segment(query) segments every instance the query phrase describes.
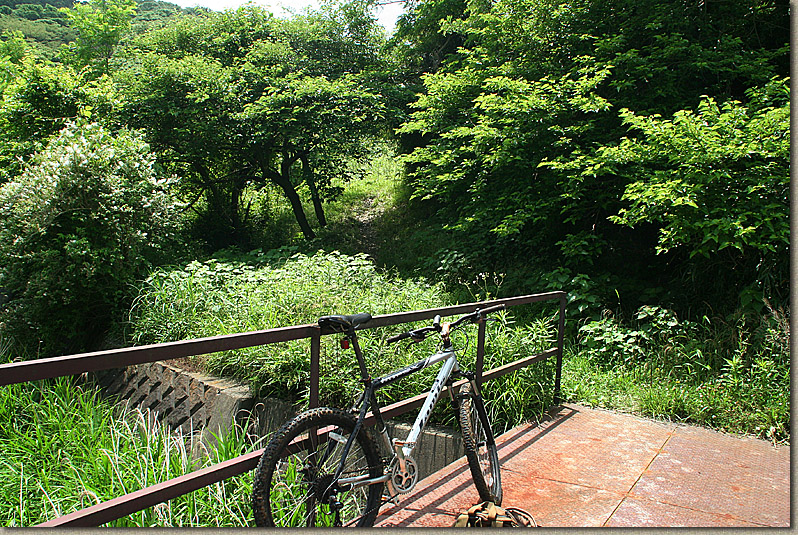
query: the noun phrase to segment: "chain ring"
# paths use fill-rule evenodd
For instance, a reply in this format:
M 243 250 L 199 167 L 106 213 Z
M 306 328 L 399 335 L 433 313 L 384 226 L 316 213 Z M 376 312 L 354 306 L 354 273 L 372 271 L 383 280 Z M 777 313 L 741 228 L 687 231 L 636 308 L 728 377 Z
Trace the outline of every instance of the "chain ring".
M 393 465 L 392 472 L 392 482 L 395 490 L 399 493 L 405 494 L 413 490 L 418 480 L 418 470 L 415 462 L 413 458 L 408 456 L 409 457 L 405 457 L 405 472 L 401 472 L 399 463 L 397 462 Z

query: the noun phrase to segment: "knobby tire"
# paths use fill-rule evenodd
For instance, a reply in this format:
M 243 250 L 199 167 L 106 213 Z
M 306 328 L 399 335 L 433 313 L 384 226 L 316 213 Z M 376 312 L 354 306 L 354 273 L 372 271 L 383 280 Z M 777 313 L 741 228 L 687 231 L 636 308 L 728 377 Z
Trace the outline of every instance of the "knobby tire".
M 345 526 L 369 527 L 373 525 L 378 512 L 384 484 L 380 483 L 354 489 L 337 488 L 332 478 L 339 465 L 345 442 L 355 429 L 356 421 L 352 415 L 339 409 L 329 408 L 317 408 L 303 412 L 282 426 L 273 436 L 260 459 L 254 480 L 252 501 L 256 525 L 263 527 L 287 527 L 332 526 L 337 519 Z M 366 429 L 361 428 L 348 454 L 342 478 L 366 474 L 373 478 L 380 477 L 384 471 L 378 448 Z M 337 514 L 330 504 L 332 494 L 344 506 Z M 291 445 L 297 439 L 303 441 L 301 446 Z M 319 435 L 331 430 L 325 437 Z
M 474 391 L 471 384 L 467 383 L 462 388 L 458 396 L 459 402 L 459 420 L 461 428 L 466 456 L 473 479 L 481 500 L 493 502 L 500 506 L 502 499 L 502 491 L 497 449 L 489 421 L 482 398 L 478 393 Z

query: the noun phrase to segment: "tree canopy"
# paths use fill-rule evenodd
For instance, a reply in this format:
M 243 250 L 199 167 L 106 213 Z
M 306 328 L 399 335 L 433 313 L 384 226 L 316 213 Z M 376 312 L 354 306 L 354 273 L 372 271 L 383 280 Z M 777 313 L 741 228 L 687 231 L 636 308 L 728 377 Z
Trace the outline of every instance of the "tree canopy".
M 223 220 L 232 243 L 244 241 L 243 201 L 248 189 L 252 191 L 271 183 L 283 192 L 305 237 L 312 238 L 316 234 L 306 216 L 298 190 L 307 186 L 319 226 L 326 225 L 322 202 L 332 194 L 331 177 L 346 173 L 344 161 L 364 155 L 368 139 L 380 133 L 383 99 L 368 72 L 377 65 L 380 40 L 372 19 L 365 22 L 349 13 L 319 13 L 282 22 L 254 5 L 236 10 L 193 18 L 141 37 L 127 67 L 116 74 L 124 101 L 121 120 L 146 130 L 154 146 L 171 165 L 181 165 L 183 186 L 206 201 L 209 216 Z
M 470 236 L 462 252 L 480 266 L 497 266 L 513 258 L 543 263 L 552 255 L 560 256 L 573 285 L 579 280 L 601 279 L 607 302 L 616 288 L 627 288 L 626 300 L 642 299 L 631 280 L 650 285 L 654 279 L 663 293 L 684 303 L 701 279 L 692 275 L 699 271 L 715 278 L 729 268 L 729 262 L 700 265 L 696 254 L 731 246 L 741 252 L 756 242 L 765 249 L 784 252 L 787 171 L 786 146 L 771 140 L 785 140 L 788 112 L 783 79 L 787 74 L 787 10 L 775 2 L 738 2 L 731 4 L 668 2 L 499 1 L 489 3 L 469 2 L 464 17 L 441 19 L 439 35 L 462 34 L 464 45 L 435 71 L 423 76 L 424 91 L 412 106 L 415 110 L 400 131 L 419 140 L 406 157 L 416 198 L 434 204 L 453 230 Z M 739 211 L 728 213 L 728 187 L 737 195 Z M 717 285 L 712 299 L 726 299 L 730 293 Z M 778 279 L 786 276 L 783 263 L 773 261 L 767 265 L 780 265 Z M 781 225 L 774 235 L 764 220 Z M 739 279 L 759 280 L 753 273 Z M 764 135 L 761 146 L 753 140 Z M 704 203 L 697 211 L 691 204 Z
M 37 13 L 72 33 L 70 48 L 43 55 L 24 31 L 4 32 L 0 38 L 0 183 L 14 184 L 42 172 L 42 159 L 63 154 L 65 127 L 97 122 L 106 134 L 91 139 L 113 145 L 118 135 L 148 146 L 134 157 L 151 162 L 155 175 L 175 177 L 165 187 L 183 209 L 169 212 L 186 232 L 181 239 L 211 252 L 232 246 L 245 249 L 311 242 L 328 223 L 327 208 L 374 146 L 396 145 L 401 154 L 408 217 L 419 219 L 437 235 L 415 264 L 438 274 L 455 264 L 469 273 L 506 273 L 504 292 L 520 293 L 552 287 L 569 291 L 579 314 L 594 315 L 609 307 L 657 304 L 698 315 L 710 309 L 730 311 L 788 298 L 789 40 L 787 6 L 774 0 L 744 0 L 728 3 L 609 0 L 408 0 L 396 32 L 389 38 L 375 20 L 375 0 L 324 2 L 321 8 L 281 18 L 253 4 L 229 11 L 187 10 L 159 1 L 89 0 L 72 5 L 0 0 L 0 16 L 33 22 Z M 285 235 L 267 239 L 263 228 L 276 196 L 294 221 Z M 54 251 L 65 246 L 56 240 L 36 243 Z

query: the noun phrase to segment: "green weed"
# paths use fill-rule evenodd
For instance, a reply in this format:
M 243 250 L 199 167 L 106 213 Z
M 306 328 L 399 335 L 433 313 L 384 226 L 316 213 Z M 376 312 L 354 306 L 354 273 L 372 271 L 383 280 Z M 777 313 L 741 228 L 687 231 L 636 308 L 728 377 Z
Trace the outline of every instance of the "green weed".
M 754 435 L 776 441 L 789 440 L 790 418 L 790 366 L 787 330 L 776 315 L 753 327 L 740 320 L 732 324 L 707 319 L 701 324 L 680 320 L 670 311 L 657 307 L 640 307 L 633 325 L 624 325 L 610 317 L 588 323 L 581 328 L 578 344 L 571 347 L 564 369 L 563 391 L 568 399 L 605 407 L 635 411 L 648 416 L 697 424 L 732 432 Z
M 217 448 L 208 450 L 195 436 L 186 436 L 170 431 L 149 411 L 117 409 L 90 384 L 80 384 L 69 378 L 8 386 L 0 390 L 0 489 L 0 523 L 5 526 L 31 526 L 237 456 L 261 446 L 238 427 L 217 437 Z M 245 526 L 251 522 L 249 499 L 252 478 L 245 473 L 113 522 L 108 526 Z
M 440 284 L 434 284 L 422 279 L 403 279 L 381 271 L 364 255 L 318 252 L 313 255 L 295 254 L 287 258 L 249 256 L 248 263 L 214 260 L 202 263 L 194 262 L 181 269 L 157 270 L 145 283 L 133 310 L 134 342 L 153 343 L 317 322 L 320 315 L 368 312 L 374 315 L 444 306 L 455 302 Z M 271 396 L 301 402 L 307 400 L 310 374 L 309 343 L 303 340 L 208 355 L 203 359 L 209 372 L 237 379 L 249 385 L 257 397 Z M 512 425 L 546 409 L 551 399 L 553 373 L 545 364 L 517 372 L 488 386 L 485 394 L 500 400 L 497 416 L 503 425 Z M 517 328 L 508 313 L 500 323 L 491 323 L 485 367 L 489 369 L 552 347 L 554 328 L 551 321 L 541 321 Z M 335 337 L 323 337 L 320 388 L 322 404 L 349 407 L 361 387 L 355 358 L 351 350 L 341 350 Z M 386 345 L 385 338 L 401 330 L 413 328 L 413 324 L 362 331 L 359 339 L 373 376 L 379 376 L 426 357 L 436 349 L 435 343 Z M 380 398 L 388 403 L 426 392 L 438 369 L 431 367 L 381 390 Z M 464 366 L 471 367 L 474 359 L 476 328 L 470 328 L 458 333 L 455 340 L 462 349 Z M 436 412 L 436 419 L 447 421 L 451 416 L 443 409 Z

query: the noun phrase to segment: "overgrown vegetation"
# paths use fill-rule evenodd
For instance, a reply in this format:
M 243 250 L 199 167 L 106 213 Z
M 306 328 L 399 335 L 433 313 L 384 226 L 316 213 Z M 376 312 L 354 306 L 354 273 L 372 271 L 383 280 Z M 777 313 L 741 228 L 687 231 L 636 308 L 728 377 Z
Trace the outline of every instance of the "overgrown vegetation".
M 250 255 L 249 262 L 212 260 L 203 263 L 193 262 L 182 269 L 158 270 L 149 278 L 135 304 L 133 315 L 133 340 L 152 343 L 310 323 L 327 314 L 368 312 L 374 315 L 444 306 L 452 301 L 442 286 L 417 279 L 401 279 L 381 272 L 363 255 L 349 256 L 338 253 L 295 254 L 288 258 L 281 258 L 281 250 Z M 235 378 L 247 383 L 258 396 L 272 396 L 307 403 L 310 363 L 307 340 L 293 342 L 213 354 L 203 358 L 205 368 L 214 373 Z M 496 406 L 500 415 L 497 426 L 510 426 L 542 413 L 550 402 L 553 375 L 549 366 L 539 366 L 490 388 L 491 395 L 504 400 Z M 322 402 L 334 406 L 350 406 L 360 386 L 357 364 L 353 354 L 338 347 L 336 337 L 324 337 L 320 385 Z M 492 331 L 490 364 L 497 366 L 551 347 L 551 325 L 541 322 L 514 329 L 504 324 Z M 433 342 L 405 347 L 387 346 L 383 339 L 406 327 L 363 331 L 361 344 L 373 376 L 379 376 L 428 356 L 435 348 Z M 396 401 L 427 391 L 437 370 L 430 368 L 409 380 L 392 385 L 380 393 L 387 402 Z M 472 331 L 470 349 L 465 354 L 465 361 L 473 363 L 474 335 Z M 460 337 L 463 350 L 469 337 L 467 333 Z M 442 418 L 450 417 L 445 406 L 440 412 Z M 514 380 L 519 388 L 505 388 Z
M 28 527 L 234 457 L 257 448 L 259 443 L 239 428 L 219 437 L 217 447 L 209 449 L 196 438 L 182 436 L 165 427 L 154 413 L 115 408 L 95 387 L 66 378 L 33 384 L 11 385 L 0 390 L 0 482 L 0 523 L 7 527 Z M 108 527 L 161 526 L 247 526 L 251 521 L 251 511 L 248 505 L 251 492 L 251 478 L 243 474 L 110 523 Z
M 636 412 L 653 417 L 698 424 L 721 430 L 759 436 L 777 442 L 790 439 L 790 369 L 789 328 L 783 311 L 771 309 L 758 326 L 751 328 L 740 316 L 732 326 L 706 317 L 699 323 L 679 319 L 673 312 L 657 307 L 645 306 L 638 310 L 631 326 L 623 325 L 612 315 L 583 325 L 566 361 L 563 391 L 566 398 L 593 405 Z

